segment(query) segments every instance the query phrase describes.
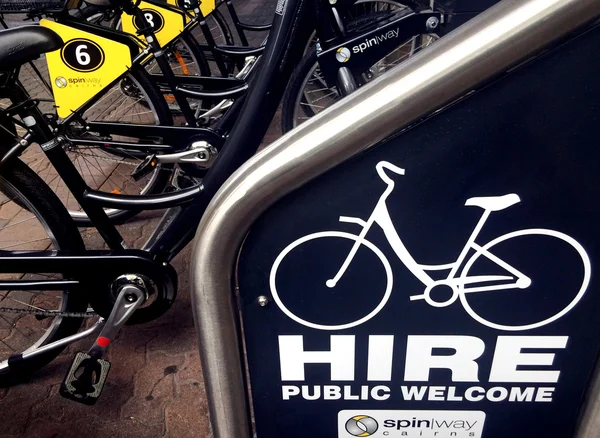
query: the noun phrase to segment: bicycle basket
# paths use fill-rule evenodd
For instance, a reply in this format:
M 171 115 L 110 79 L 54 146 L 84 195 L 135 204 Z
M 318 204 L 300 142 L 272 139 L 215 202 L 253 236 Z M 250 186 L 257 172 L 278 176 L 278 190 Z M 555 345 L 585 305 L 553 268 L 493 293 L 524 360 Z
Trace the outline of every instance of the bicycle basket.
M 0 14 L 27 13 L 32 13 L 36 12 L 43 13 L 57 13 L 67 9 L 77 8 L 81 2 L 81 0 L 41 0 L 37 1 L 35 0 L 0 0 Z

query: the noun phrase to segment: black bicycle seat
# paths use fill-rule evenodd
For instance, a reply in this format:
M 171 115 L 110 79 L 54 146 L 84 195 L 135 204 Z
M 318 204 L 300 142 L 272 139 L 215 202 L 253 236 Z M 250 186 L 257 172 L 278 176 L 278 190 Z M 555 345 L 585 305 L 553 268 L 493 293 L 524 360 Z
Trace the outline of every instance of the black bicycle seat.
M 31 25 L 0 31 L 0 71 L 9 71 L 25 63 L 38 58 L 41 54 L 59 49 L 63 44 L 62 39 L 53 31 L 47 28 L 40 26 Z

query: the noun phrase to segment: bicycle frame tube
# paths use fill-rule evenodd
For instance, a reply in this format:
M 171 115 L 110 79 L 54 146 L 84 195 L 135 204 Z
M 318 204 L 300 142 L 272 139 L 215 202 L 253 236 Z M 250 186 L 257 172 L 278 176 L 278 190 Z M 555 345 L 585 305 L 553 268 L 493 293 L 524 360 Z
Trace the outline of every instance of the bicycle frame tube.
M 393 250 L 402 263 L 424 284 L 427 286 L 433 285 L 434 281 L 426 272 L 422 265 L 418 264 L 406 248 L 397 232 L 389 214 L 386 203 L 387 199 L 394 189 L 395 185 L 393 181 L 387 178 L 384 174 L 380 174 L 387 186 L 377 203 L 369 218 L 366 222 L 352 218 L 347 218 L 341 217 L 339 221 L 360 223 L 363 228 L 338 272 L 328 283 L 328 287 L 334 287 L 344 274 L 358 250 L 363 243 L 364 239 L 374 223 L 380 226 Z
M 402 241 L 395 228 L 388 211 L 385 203 L 385 199 L 382 197 L 373 213 L 376 222 L 380 227 L 384 233 L 389 244 L 397 256 L 413 275 L 419 279 L 424 285 L 429 286 L 435 282 L 416 261 L 412 256 Z
M 146 41 L 168 85 L 183 115 L 186 120 L 186 124 L 192 126 L 196 125 L 194 114 L 185 96 L 178 90 L 174 74 L 168 61 L 165 52 L 158 41 L 158 39 L 151 27 L 140 30 Z M 143 13 L 137 6 L 134 10 L 134 15 L 138 22 L 143 23 L 146 21 Z
M 231 122 L 232 113 L 237 115 L 237 119 L 215 162 L 203 180 L 204 189 L 202 195 L 195 198 L 191 205 L 167 212 L 170 224 L 167 230 L 157 229 L 154 236 L 150 239 L 152 243 L 149 250 L 169 260 L 177 254 L 192 238 L 196 226 L 210 200 L 229 175 L 255 153 L 273 118 L 296 62 L 304 52 L 304 47 L 313 26 L 309 0 L 289 0 L 280 14 L 275 14 L 272 31 L 261 62 L 251 80 L 248 93 L 241 99 L 236 100 L 232 108 L 224 116 Z
M 304 49 L 303 36 L 311 26 L 306 24 L 309 15 L 306 11 L 306 0 L 291 0 L 282 14 L 276 16 L 272 38 L 264 56 L 267 61 L 259 64 L 260 73 L 252 76 L 253 84 L 249 93 L 237 101 L 227 114 L 233 113 L 228 120 L 238 119 L 229 137 L 228 146 L 223 148 L 217 160 L 203 181 L 203 187 L 193 187 L 180 192 L 159 195 L 146 199 L 106 194 L 89 189 L 59 144 L 46 148 L 46 154 L 82 207 L 111 248 L 122 248 L 122 239 L 103 211 L 102 206 L 127 209 L 163 208 L 175 205 L 179 206 L 167 212 L 169 226 L 157 228 L 150 240 L 149 252 L 169 261 L 190 241 L 197 223 L 210 199 L 225 179 L 248 158 L 254 154 L 276 111 L 296 61 L 301 57 Z M 125 124 L 90 123 L 91 130 L 106 131 L 126 135 L 141 127 L 132 127 Z M 215 138 L 214 132 L 197 128 L 188 128 L 153 126 L 143 126 L 147 132 L 152 129 L 172 131 L 173 135 L 188 136 L 205 131 Z M 54 135 L 49 131 L 38 133 L 40 143 L 50 142 Z M 42 123 L 43 117 L 36 108 L 32 108 L 33 112 Z M 120 148 L 135 149 L 135 145 L 122 144 Z M 74 114 L 64 121 L 77 120 Z M 141 145 L 141 150 L 152 145 Z
M 403 243 L 391 219 L 385 202 L 392 190 L 384 192 L 377 205 L 371 217 L 367 223 L 369 227 L 374 221 L 381 227 L 390 245 L 398 257 L 407 268 L 414 275 L 427 287 L 433 286 L 436 282 L 428 275 L 426 271 L 436 271 L 449 269 L 450 271 L 445 281 L 449 284 L 455 284 L 462 288 L 462 292 L 467 293 L 485 291 L 501 290 L 509 288 L 519 288 L 519 280 L 528 279 L 525 275 L 479 245 L 475 241 L 480 232 L 490 215 L 489 209 L 484 211 L 456 261 L 447 264 L 437 265 L 425 265 L 417 263 Z M 465 278 L 466 270 L 463 270 L 461 277 L 456 277 L 470 250 L 476 252 L 470 258 L 474 258 L 479 253 L 512 274 L 514 276 L 490 275 L 482 275 Z M 472 284 L 507 280 L 516 280 L 513 284 L 490 285 L 481 287 L 463 288 L 468 284 Z M 411 296 L 411 300 L 424 298 L 424 294 Z M 364 237 L 362 232 L 360 238 Z
M 426 271 L 435 271 L 451 269 L 445 281 L 448 284 L 454 284 L 462 288 L 462 292 L 467 293 L 485 291 L 499 290 L 519 287 L 517 281 L 528 278 L 519 271 L 474 242 L 476 238 L 489 216 L 489 211 L 485 211 L 465 245 L 456 261 L 448 264 L 438 265 L 425 265 L 417 263 L 403 243 L 394 226 L 384 201 L 382 197 L 367 224 L 377 223 L 382 229 L 390 245 L 398 257 L 410 272 L 417 277 L 427 288 L 432 286 L 437 282 L 428 275 Z M 475 257 L 479 253 L 512 274 L 514 276 L 490 275 L 484 275 L 465 277 L 465 269 L 460 277 L 457 277 L 457 273 L 465 260 L 470 250 L 476 251 L 471 257 Z M 511 284 L 491 285 L 480 287 L 463 288 L 469 284 L 508 280 L 516 280 Z M 422 294 L 410 296 L 412 301 L 426 297 Z M 360 238 L 364 237 L 362 232 Z
M 482 255 L 508 272 L 512 274 L 512 276 L 478 276 L 466 277 L 468 262 L 457 282 L 462 285 L 478 283 L 482 282 L 508 280 L 516 280 L 511 284 L 506 284 L 491 286 L 464 288 L 462 292 L 467 293 L 484 291 L 501 290 L 511 288 L 523 288 L 521 285 L 523 280 L 530 280 L 527 276 L 501 259 L 490 252 L 486 249 L 473 242 L 472 241 L 471 247 L 476 253 L 470 257 L 474 260 L 478 254 Z
M 472 233 L 461 252 L 448 276 L 448 279 L 454 278 L 458 270 L 462 264 L 468 253 L 470 249 L 474 247 L 476 237 L 480 232 L 488 218 L 489 218 L 490 212 L 489 210 L 485 210 L 478 222 Z
M 93 222 L 101 235 L 111 249 L 120 249 L 124 248 L 123 239 L 117 230 L 111 223 L 105 212 L 101 207 L 85 198 L 85 192 L 88 188 L 84 180 L 61 146 L 61 140 L 55 138 L 38 108 L 34 106 L 17 112 L 22 119 L 30 118 L 35 121 L 27 126 L 33 133 L 33 139 L 37 141 L 50 162 L 55 168 L 75 198 Z M 14 103 L 26 101 L 29 97 L 23 88 L 16 81 L 14 85 L 9 88 L 7 97 Z M 3 165 L 11 165 L 3 160 Z

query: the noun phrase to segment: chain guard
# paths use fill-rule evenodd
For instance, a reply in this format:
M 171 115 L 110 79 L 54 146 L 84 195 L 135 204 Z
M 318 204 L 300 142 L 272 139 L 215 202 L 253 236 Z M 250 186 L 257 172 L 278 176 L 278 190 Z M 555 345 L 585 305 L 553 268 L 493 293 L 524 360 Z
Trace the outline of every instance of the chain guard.
M 151 281 L 155 290 L 149 300 L 149 304 L 137 310 L 129 320 L 128 324 L 144 323 L 157 318 L 167 311 L 175 300 L 177 288 L 177 275 L 175 269 L 169 264 L 153 260 L 148 252 L 132 249 L 128 250 L 105 251 L 101 250 L 79 251 L 28 252 L 19 256 L 0 256 L 0 273 L 33 272 L 62 273 L 65 278 L 79 281 L 79 285 L 74 289 L 72 293 L 84 293 L 94 312 L 103 317 L 108 317 L 115 301 L 111 287 L 118 277 L 130 274 L 146 277 Z M 54 316 L 43 313 L 38 316 Z
M 95 312 L 104 318 L 108 318 L 116 300 L 116 295 L 111 287 L 114 281 L 119 277 L 123 275 L 130 274 L 144 276 L 151 280 L 155 289 L 151 295 L 147 304 L 135 311 L 132 317 L 127 321 L 127 325 L 143 324 L 153 320 L 164 314 L 171 306 L 175 300 L 177 289 L 177 275 L 175 269 L 169 264 L 164 265 L 155 261 L 149 260 L 148 267 L 153 266 L 152 269 L 128 269 L 126 265 L 118 272 L 115 272 L 109 281 L 104 281 L 100 287 L 96 286 L 92 287 L 90 291 L 88 301 Z

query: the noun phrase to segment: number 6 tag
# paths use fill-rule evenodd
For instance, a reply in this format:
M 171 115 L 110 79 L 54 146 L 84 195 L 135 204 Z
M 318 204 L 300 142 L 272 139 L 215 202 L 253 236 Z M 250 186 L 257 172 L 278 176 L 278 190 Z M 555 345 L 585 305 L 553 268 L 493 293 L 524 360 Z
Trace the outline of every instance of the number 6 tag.
M 96 70 L 101 67 L 104 62 L 105 56 L 104 52 L 100 46 L 91 40 L 83 39 L 74 39 L 67 42 L 61 51 L 61 57 L 65 64 L 72 69 L 79 72 L 91 72 Z
M 84 49 L 87 49 L 88 46 L 85 44 L 81 44 L 76 47 L 75 54 L 77 61 L 79 65 L 85 66 L 89 65 L 91 59 L 88 53 L 85 52 Z
M 131 46 L 82 30 L 49 20 L 41 19 L 40 24 L 54 31 L 66 42 L 62 49 L 47 53 L 46 58 L 58 116 L 62 118 L 66 118 L 108 86 L 132 65 L 132 56 L 140 52 L 138 46 L 133 41 Z

